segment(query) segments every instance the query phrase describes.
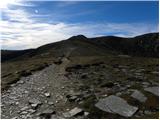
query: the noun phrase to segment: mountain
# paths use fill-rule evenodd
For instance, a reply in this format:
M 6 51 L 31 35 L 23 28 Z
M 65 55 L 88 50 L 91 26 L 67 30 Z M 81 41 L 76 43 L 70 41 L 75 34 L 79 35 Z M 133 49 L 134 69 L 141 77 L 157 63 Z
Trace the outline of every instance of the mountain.
M 1 58 L 2 62 L 10 60 L 26 59 L 33 57 L 57 57 L 64 56 L 70 53 L 70 56 L 93 56 L 99 54 L 97 55 L 116 54 L 125 54 L 133 56 L 153 57 L 158 57 L 159 45 L 159 34 L 157 33 L 150 33 L 130 38 L 126 38 L 111 36 L 104 37 L 88 38 L 82 35 L 74 36 L 66 40 L 41 46 L 36 49 L 22 50 L 15 51 L 1 50 Z
M 128 118 L 137 119 L 149 119 L 147 118 L 155 119 L 159 118 L 159 57 L 158 59 L 159 38 L 158 33 L 150 33 L 130 38 L 125 38 L 112 36 L 108 36 L 92 38 L 88 38 L 82 35 L 74 36 L 66 40 L 61 41 L 44 45 L 35 49 L 21 50 L 1 50 L 1 56 L 2 60 L 1 67 L 1 87 L 2 93 L 1 97 L 2 105 L 2 118 L 15 118 L 19 119 L 26 118 L 30 118 L 34 119 L 41 118 L 53 119 L 64 118 L 74 118 L 78 119 L 82 118 L 89 119 L 130 119 Z

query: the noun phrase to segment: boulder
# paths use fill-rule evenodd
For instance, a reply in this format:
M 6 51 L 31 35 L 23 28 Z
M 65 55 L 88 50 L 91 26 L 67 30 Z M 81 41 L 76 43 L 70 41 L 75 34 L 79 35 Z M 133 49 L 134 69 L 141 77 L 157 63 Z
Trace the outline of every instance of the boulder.
M 112 113 L 118 114 L 125 117 L 131 117 L 138 109 L 137 107 L 129 105 L 126 101 L 119 97 L 112 95 L 110 95 L 110 96 L 103 99 L 100 99 L 99 102 L 95 104 L 96 107 L 102 110 L 107 112 Z

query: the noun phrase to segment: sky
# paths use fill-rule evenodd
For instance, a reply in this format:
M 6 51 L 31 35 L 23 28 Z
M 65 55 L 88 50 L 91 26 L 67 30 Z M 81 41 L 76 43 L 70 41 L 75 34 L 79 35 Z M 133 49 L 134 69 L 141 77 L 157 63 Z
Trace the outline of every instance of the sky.
M 44 0 L 35 1 L 15 0 L 1 0 L 0 6 L 1 12 L 1 18 L 0 22 L 1 30 L 0 28 L 1 36 L 0 40 L 1 44 L 1 49 L 5 49 L 16 50 L 24 49 L 35 48 L 48 43 L 56 42 L 61 40 L 68 39 L 69 37 L 81 34 L 85 35 L 86 37 L 109 36 L 111 35 L 123 37 L 132 37 L 143 34 L 153 32 L 158 32 L 159 20 L 158 5 L 158 1 L 109 1 L 74 1 L 61 1 Z

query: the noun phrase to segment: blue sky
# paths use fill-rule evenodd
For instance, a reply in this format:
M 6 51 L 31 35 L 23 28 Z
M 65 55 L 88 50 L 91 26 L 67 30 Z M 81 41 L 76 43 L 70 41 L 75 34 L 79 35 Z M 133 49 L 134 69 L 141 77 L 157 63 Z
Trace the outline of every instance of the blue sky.
M 11 0 L 9 4 L 7 2 L 0 6 L 2 11 L 2 18 L 0 24 L 3 29 L 1 31 L 1 49 L 22 49 L 33 48 L 52 42 L 60 41 L 61 40 L 66 39 L 74 35 L 82 34 L 88 37 L 102 36 L 107 35 L 112 35 L 126 37 L 131 37 L 142 34 L 152 32 L 158 32 L 158 1 L 131 1 L 126 2 L 118 1 L 119 2 L 113 1 L 109 2 L 105 1 L 98 2 L 98 1 L 91 2 L 65 1 L 61 2 L 49 1 L 27 1 L 29 2 Z

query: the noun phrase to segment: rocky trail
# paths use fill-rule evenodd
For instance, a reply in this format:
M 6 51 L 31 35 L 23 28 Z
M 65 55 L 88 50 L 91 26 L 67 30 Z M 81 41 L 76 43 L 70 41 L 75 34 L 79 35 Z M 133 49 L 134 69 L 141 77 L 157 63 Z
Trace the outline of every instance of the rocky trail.
M 70 67 L 66 67 L 71 61 L 65 57 L 64 57 L 61 64 L 58 65 L 54 64 L 50 65 L 50 66 L 27 77 L 23 77 L 16 83 L 12 84 L 10 88 L 2 93 L 2 98 L 1 96 L 2 103 L 1 108 L 2 112 L 1 117 L 2 119 L 11 118 L 19 119 L 36 118 L 97 118 L 142 118 L 149 115 L 153 116 L 158 113 L 159 109 L 158 100 L 159 92 L 159 88 L 157 78 L 153 81 L 149 81 L 144 73 L 145 69 L 141 68 L 137 69 L 131 69 L 126 66 L 119 65 L 112 67 L 103 63 L 98 63 L 82 65 L 77 65 Z M 118 73 L 123 76 L 127 76 L 127 80 L 119 80 Z M 151 74 L 158 74 L 155 72 L 151 71 Z M 116 73 L 111 73 L 110 69 L 114 71 Z
M 17 83 L 11 85 L 11 87 L 6 91 L 2 93 L 2 118 L 41 118 L 41 113 L 43 118 L 47 116 L 43 115 L 43 112 L 47 114 L 51 113 L 47 117 L 50 118 L 52 113 L 55 113 L 56 108 L 59 104 L 61 105 L 65 105 L 66 99 L 64 96 L 65 94 L 66 89 L 69 89 L 66 83 L 66 79 L 63 75 L 64 73 L 64 69 L 65 65 L 70 61 L 65 58 L 63 60 L 63 64 L 61 65 L 52 65 L 46 68 L 41 71 L 37 72 L 33 75 L 26 77 L 21 78 Z M 51 116 L 53 117 L 57 118 L 55 116 Z

